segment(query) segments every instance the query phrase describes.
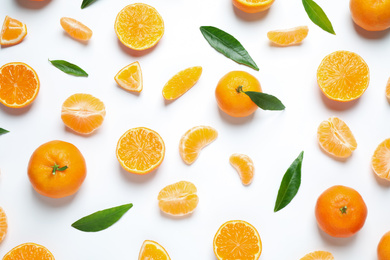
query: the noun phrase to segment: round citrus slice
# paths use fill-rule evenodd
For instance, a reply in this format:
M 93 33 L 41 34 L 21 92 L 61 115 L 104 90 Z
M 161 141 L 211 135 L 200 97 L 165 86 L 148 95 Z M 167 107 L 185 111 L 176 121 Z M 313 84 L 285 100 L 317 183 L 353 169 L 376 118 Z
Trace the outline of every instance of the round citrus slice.
M 255 13 L 259 12 L 264 11 L 270 8 L 274 1 L 275 0 L 232 0 L 234 6 L 243 11 L 247 13 Z
M 196 67 L 191 67 L 179 72 L 175 75 L 167 82 L 163 88 L 162 93 L 163 97 L 167 100 L 174 100 L 180 97 L 195 85 L 199 79 L 202 73 L 202 67 L 198 66 L 194 66 Z
M 125 170 L 131 173 L 143 175 L 152 171 L 159 167 L 163 160 L 165 155 L 165 145 L 160 135 L 156 132 L 150 129 L 143 127 L 139 127 L 137 128 L 133 128 L 124 133 L 119 139 L 116 150 L 116 155 L 119 162 Z
M 237 171 L 240 177 L 242 182 L 244 185 L 248 185 L 252 182 L 254 175 L 254 166 L 253 162 L 249 156 L 242 154 L 234 154 L 232 155 L 231 155 L 229 160 L 231 164 Z
M 334 260 L 334 259 L 333 255 L 329 252 L 325 251 L 315 251 L 308 254 L 307 254 L 299 260 Z
M 134 3 L 123 8 L 118 14 L 115 21 L 115 31 L 119 40 L 126 46 L 134 50 L 144 50 L 152 47 L 157 44 L 164 34 L 164 22 L 161 16 L 154 7 L 141 3 Z
M 15 108 L 21 108 L 26 106 L 32 103 L 35 99 L 39 91 L 40 82 L 36 73 L 31 67 L 24 63 L 18 62 L 13 62 L 3 65 L 0 69 L 0 102 L 8 107 Z
M 317 133 L 317 138 L 320 145 L 323 150 L 327 153 L 337 158 L 348 158 L 357 147 L 357 143 L 351 131 L 344 121 L 336 117 L 332 117 L 327 120 L 325 120 L 319 125 Z
M 175 216 L 183 216 L 189 214 L 193 212 L 197 206 L 199 200 L 197 194 L 197 190 L 194 184 L 190 182 L 186 181 L 181 181 L 167 186 L 160 191 L 158 195 L 159 207 L 164 213 Z
M 256 260 L 260 257 L 262 250 L 262 245 L 260 237 L 258 232 L 255 227 L 247 222 L 240 220 L 233 220 L 225 223 L 220 227 L 215 235 L 213 242 L 213 246 L 214 252 L 218 260 L 228 260 L 232 259 L 249 260 Z
M 7 233 L 8 228 L 8 224 L 6 215 L 3 209 L 0 206 L 0 244 L 3 241 Z
M 358 54 L 347 51 L 336 51 L 326 56 L 322 61 L 317 70 L 317 81 L 320 88 L 325 95 L 332 100 L 344 102 L 355 100 L 363 94 L 369 85 L 369 69 L 367 63 Z
M 390 101 L 390 77 L 387 82 L 386 89 L 386 96 L 389 101 Z
M 74 131 L 81 134 L 90 134 L 103 124 L 103 121 L 106 114 L 105 107 L 102 101 L 95 97 L 89 94 L 78 93 L 71 96 L 65 100 L 62 106 L 61 116 L 62 120 L 66 126 L 70 128 Z
M 130 64 L 126 66 L 119 71 L 114 78 L 118 85 L 122 88 L 129 91 L 140 92 L 142 91 L 143 87 L 142 74 L 140 65 L 137 60 L 136 62 Z
M 390 138 L 389 138 L 380 143 L 376 149 L 373 155 L 371 160 L 372 168 L 376 175 L 379 177 L 390 181 Z
M 55 259 L 51 252 L 46 248 L 44 246 L 33 243 L 24 243 L 14 248 L 6 254 L 3 258 L 3 260 L 20 260 L 24 259 L 33 260 L 55 260 Z
M 63 17 L 60 19 L 60 23 L 63 28 L 72 38 L 83 41 L 87 41 L 91 38 L 93 33 L 92 30 L 80 22 L 72 18 L 67 17 Z
M 270 31 L 267 33 L 267 37 L 268 37 L 270 41 L 278 45 L 285 46 L 293 45 L 301 43 L 307 36 L 309 30 L 307 26 L 299 26 L 290 29 L 280 30 L 276 30 Z
M 0 45 L 5 46 L 9 46 L 14 45 L 19 43 L 24 39 L 27 34 L 27 28 L 25 24 L 19 21 L 8 16 L 6 16 L 0 33 Z
M 150 240 L 145 240 L 142 245 L 139 255 L 138 260 L 169 260 L 171 259 L 168 254 L 166 250 L 161 245 L 154 241 Z

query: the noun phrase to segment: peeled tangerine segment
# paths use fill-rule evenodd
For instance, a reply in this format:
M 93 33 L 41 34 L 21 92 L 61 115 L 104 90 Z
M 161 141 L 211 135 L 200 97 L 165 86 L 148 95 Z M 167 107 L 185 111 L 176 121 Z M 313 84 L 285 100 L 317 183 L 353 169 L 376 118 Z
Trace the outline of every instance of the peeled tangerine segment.
M 307 26 L 300 26 L 292 28 L 281 30 L 268 31 L 267 36 L 271 42 L 283 46 L 287 46 L 296 44 L 300 43 L 307 37 L 308 33 L 309 30 Z
M 236 154 L 238 153 L 231 155 L 229 160 L 231 164 L 237 171 L 240 177 L 242 182 L 244 185 L 248 185 L 252 182 L 254 175 L 254 166 L 253 162 L 249 156 L 242 154 Z
M 4 210 L 0 207 L 0 244 L 3 241 L 6 235 L 8 230 L 8 226 L 7 217 Z
M 180 97 L 195 85 L 199 79 L 202 73 L 202 67 L 198 66 L 194 66 L 196 67 L 191 67 L 186 69 L 179 72 L 170 79 L 165 85 L 162 92 L 163 96 L 166 100 L 174 100 Z
M 302 258 L 299 260 L 334 260 L 334 259 L 333 255 L 329 252 L 325 251 L 315 251 L 308 254 L 307 254 Z
M 378 177 L 385 179 L 390 181 L 390 138 L 383 141 L 383 142 L 379 144 L 374 153 L 371 160 L 373 170 Z
M 154 241 L 150 240 L 145 240 L 140 250 L 138 260 L 170 260 L 170 258 L 167 252 L 164 247 L 163 247 L 158 243 Z
M 66 17 L 62 17 L 60 20 L 61 25 L 66 32 L 73 38 L 78 40 L 87 41 L 91 38 L 93 33 L 92 30 L 80 22 L 72 18 Z
M 143 88 L 143 84 L 142 73 L 140 65 L 138 61 L 136 61 L 126 66 L 119 71 L 114 78 L 118 85 L 122 88 L 129 91 L 140 92 L 141 92 Z
M 207 126 L 197 126 L 188 130 L 182 137 L 180 141 L 179 148 L 179 152 L 183 160 L 186 164 L 190 164 L 194 163 L 202 149 L 217 138 L 218 132 L 214 128 Z
M 325 152 L 337 158 L 348 158 L 357 147 L 357 143 L 351 131 L 344 121 L 336 117 L 332 117 L 324 121 L 319 125 L 317 135 L 318 140 L 321 147 Z
M 389 102 L 390 102 L 390 77 L 387 82 L 386 89 L 386 96 Z

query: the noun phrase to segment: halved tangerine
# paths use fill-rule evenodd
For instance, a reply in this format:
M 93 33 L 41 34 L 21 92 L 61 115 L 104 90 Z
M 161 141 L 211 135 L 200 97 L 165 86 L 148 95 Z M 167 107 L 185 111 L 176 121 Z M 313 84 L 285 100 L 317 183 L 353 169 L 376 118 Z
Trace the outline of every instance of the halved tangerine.
M 197 190 L 194 184 L 190 182 L 186 181 L 182 181 L 169 185 L 165 187 L 160 191 L 158 195 L 159 207 L 164 213 L 175 216 L 181 216 L 189 214 L 193 212 L 197 206 L 199 201 L 197 194 Z
M 334 260 L 334 259 L 333 255 L 329 252 L 325 251 L 315 251 L 308 254 L 307 254 L 299 260 Z
M 24 243 L 14 248 L 6 254 L 3 258 L 3 260 L 21 260 L 25 259 L 32 260 L 55 260 L 55 259 L 51 252 L 45 247 L 44 246 L 33 243 Z

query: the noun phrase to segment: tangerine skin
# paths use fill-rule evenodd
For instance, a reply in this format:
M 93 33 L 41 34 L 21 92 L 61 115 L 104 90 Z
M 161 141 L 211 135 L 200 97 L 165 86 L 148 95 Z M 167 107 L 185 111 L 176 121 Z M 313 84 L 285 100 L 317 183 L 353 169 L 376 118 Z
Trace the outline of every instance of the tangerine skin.
M 377 252 L 378 260 L 389 260 L 390 258 L 390 231 L 383 235 L 379 243 L 378 242 Z
M 390 0 L 350 0 L 350 10 L 353 21 L 358 25 L 364 29 L 368 31 L 381 31 L 385 30 L 390 27 Z

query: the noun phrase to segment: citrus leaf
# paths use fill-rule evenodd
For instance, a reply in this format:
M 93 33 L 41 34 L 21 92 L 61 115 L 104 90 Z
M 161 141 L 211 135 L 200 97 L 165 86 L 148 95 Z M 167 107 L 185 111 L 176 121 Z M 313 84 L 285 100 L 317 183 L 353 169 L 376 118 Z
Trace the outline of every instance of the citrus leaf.
M 81 9 L 83 9 L 87 7 L 96 1 L 97 0 L 83 0 L 82 4 L 81 5 Z
M 8 133 L 9 133 L 9 131 L 2 128 L 0 128 L 0 135 L 2 135 Z
M 133 205 L 132 203 L 127 204 L 107 209 L 99 211 L 84 217 L 74 222 L 71 226 L 79 230 L 87 232 L 95 232 L 103 230 L 109 227 L 118 221 Z
M 49 60 L 55 67 L 68 74 L 76 76 L 83 76 L 88 77 L 88 74 L 82 69 L 76 65 L 63 60 Z
M 304 151 L 303 150 L 290 166 L 285 173 L 283 178 L 278 192 L 277 199 L 275 204 L 274 213 L 282 209 L 290 203 L 297 193 L 299 189 L 301 182 L 301 169 Z
M 265 93 L 252 91 L 244 91 L 245 94 L 249 96 L 252 101 L 260 108 L 264 110 L 283 110 L 286 108 L 285 107 L 279 99 L 274 96 Z
M 316 3 L 312 0 L 302 0 L 303 5 L 307 14 L 314 24 L 315 24 L 321 28 L 325 31 L 335 35 L 336 34 L 330 21 L 325 13 L 321 7 Z
M 231 35 L 215 27 L 211 26 L 201 26 L 200 29 L 201 32 L 210 45 L 215 49 L 223 54 L 227 57 L 237 62 L 238 63 L 246 65 L 258 71 L 259 69 L 254 61 L 249 54 L 238 40 Z

